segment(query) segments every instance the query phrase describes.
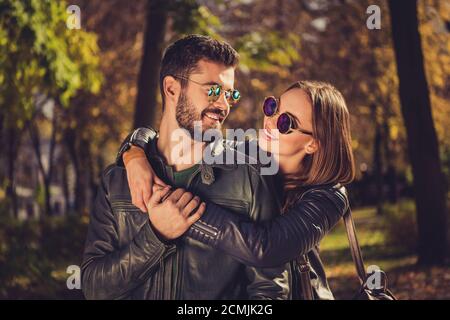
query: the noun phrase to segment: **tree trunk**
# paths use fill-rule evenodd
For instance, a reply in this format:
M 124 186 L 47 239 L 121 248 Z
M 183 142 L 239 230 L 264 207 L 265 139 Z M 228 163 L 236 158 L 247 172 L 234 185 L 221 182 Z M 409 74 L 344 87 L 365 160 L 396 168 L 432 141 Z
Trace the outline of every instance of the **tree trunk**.
M 146 28 L 144 36 L 143 54 L 138 81 L 138 91 L 133 124 L 135 128 L 147 125 L 151 125 L 155 123 L 156 114 L 159 77 L 159 73 L 160 63 L 162 56 L 167 20 L 167 3 L 163 0 L 148 0 L 147 7 L 147 17 Z
M 407 1 L 389 0 L 394 47 L 398 71 L 401 108 L 407 132 L 408 150 L 413 173 L 419 238 L 418 245 L 419 264 L 426 265 L 434 265 L 444 263 L 446 252 L 447 238 L 447 222 L 446 191 L 439 156 L 438 143 L 432 117 L 430 101 L 426 77 L 425 75 L 420 36 L 418 29 L 417 8 L 417 1 Z
M 71 209 L 70 204 L 70 193 L 69 186 L 68 169 L 68 165 L 69 163 L 66 148 L 63 149 L 62 158 L 62 170 L 63 170 L 62 174 L 62 178 L 63 192 L 65 202 L 65 206 L 64 210 L 67 215 L 69 213 Z
M 64 138 L 67 150 L 74 168 L 75 174 L 75 186 L 74 209 L 78 214 L 82 215 L 84 212 L 86 207 L 85 186 L 86 186 L 84 176 L 85 178 L 85 173 L 83 169 L 81 157 L 83 156 L 79 152 L 78 144 L 79 144 L 75 129 L 67 129 L 64 134 Z
M 388 196 L 384 198 L 391 203 L 397 203 L 398 198 L 397 177 L 396 169 L 395 165 L 396 153 L 390 146 L 389 142 L 389 138 L 390 134 L 388 122 L 389 122 L 390 113 L 389 106 L 383 110 L 383 122 L 382 126 L 384 135 L 383 143 L 384 159 L 385 165 L 387 166 L 386 171 L 384 177 L 384 181 L 388 188 Z M 387 104 L 388 106 L 393 103 L 389 101 Z
M 0 187 L 1 189 L 4 185 L 5 177 L 6 176 L 6 172 L 4 168 L 6 167 L 6 160 L 5 153 L 0 154 Z M 4 130 L 4 118 L 5 120 L 4 114 L 2 109 L 1 111 L 2 106 L 0 106 L 0 145 L 4 147 L 4 136 L 6 136 L 6 132 Z
M 373 118 L 375 122 L 374 146 L 373 155 L 373 160 L 374 168 L 373 173 L 375 186 L 376 198 L 376 203 L 377 215 L 382 215 L 382 207 L 384 199 L 383 187 L 384 183 L 383 174 L 383 166 L 382 147 L 382 143 L 383 137 L 381 125 L 377 118 L 377 114 L 378 108 L 376 105 L 372 105 L 371 109 L 372 109 Z
M 44 194 L 45 204 L 44 202 L 45 209 L 44 211 L 46 216 L 52 216 L 53 212 L 51 205 L 51 198 L 50 189 L 52 170 L 52 161 L 54 146 L 54 141 L 55 137 L 54 128 L 52 128 L 52 135 L 50 144 L 49 157 L 49 167 L 46 173 L 42 160 L 42 154 L 39 130 L 36 123 L 30 123 L 29 127 L 29 131 L 30 137 L 33 147 L 38 164 L 38 167 L 41 174 L 44 187 Z
M 18 216 L 18 207 L 17 196 L 15 190 L 15 164 L 17 156 L 17 152 L 19 147 L 20 139 L 18 136 L 17 132 L 14 128 L 10 128 L 6 131 L 8 131 L 8 150 L 7 154 L 8 158 L 8 169 L 6 189 L 6 194 L 10 201 L 10 206 L 12 210 L 13 216 L 17 218 Z

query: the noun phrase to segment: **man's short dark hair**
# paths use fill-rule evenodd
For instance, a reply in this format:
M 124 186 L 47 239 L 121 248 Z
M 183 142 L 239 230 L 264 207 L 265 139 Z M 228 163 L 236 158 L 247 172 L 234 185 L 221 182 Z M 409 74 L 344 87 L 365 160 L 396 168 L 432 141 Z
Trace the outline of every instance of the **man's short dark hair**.
M 228 43 L 214 39 L 210 37 L 201 35 L 188 35 L 176 41 L 167 47 L 162 58 L 160 73 L 160 88 L 162 99 L 163 110 L 164 110 L 165 100 L 163 85 L 163 79 L 167 76 L 180 76 L 185 78 L 189 78 L 190 74 L 196 69 L 198 62 L 202 59 L 212 62 L 219 63 L 229 67 L 234 67 L 238 64 L 239 56 L 237 52 Z M 187 81 L 179 78 L 182 88 L 186 87 Z

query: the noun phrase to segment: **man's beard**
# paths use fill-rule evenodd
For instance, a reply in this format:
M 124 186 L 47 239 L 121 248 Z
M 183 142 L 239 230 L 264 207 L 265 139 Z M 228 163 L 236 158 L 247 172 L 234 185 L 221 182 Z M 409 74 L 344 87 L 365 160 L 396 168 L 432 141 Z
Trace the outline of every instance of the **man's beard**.
M 224 116 L 222 111 L 215 108 L 206 108 L 199 114 L 194 105 L 188 98 L 182 90 L 176 108 L 176 119 L 180 128 L 186 129 L 191 135 L 191 137 L 195 138 L 194 131 L 194 123 L 200 121 L 203 127 L 196 130 L 201 129 L 202 135 L 206 130 L 211 129 L 220 130 L 221 126 L 220 122 L 217 122 L 213 125 L 206 127 L 202 120 L 204 113 L 208 111 L 222 114 Z

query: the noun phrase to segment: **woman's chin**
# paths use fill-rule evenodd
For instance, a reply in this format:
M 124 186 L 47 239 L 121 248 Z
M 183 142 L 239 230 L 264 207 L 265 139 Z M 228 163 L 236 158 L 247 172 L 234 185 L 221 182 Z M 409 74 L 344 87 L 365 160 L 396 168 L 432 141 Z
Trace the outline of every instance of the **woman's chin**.
M 260 135 L 258 139 L 259 148 L 267 153 L 269 153 L 273 156 L 277 157 L 279 154 L 280 149 L 279 151 L 280 144 L 279 140 L 275 140 L 267 139 L 264 135 Z
M 271 152 L 271 148 L 270 144 L 271 144 L 261 133 L 260 136 L 258 138 L 258 144 L 261 149 L 266 152 Z

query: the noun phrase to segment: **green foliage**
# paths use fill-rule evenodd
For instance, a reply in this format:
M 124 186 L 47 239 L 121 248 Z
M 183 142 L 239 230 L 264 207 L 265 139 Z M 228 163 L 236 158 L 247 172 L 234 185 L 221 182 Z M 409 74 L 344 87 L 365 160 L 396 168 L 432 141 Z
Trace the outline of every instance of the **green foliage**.
M 218 31 L 222 25 L 219 17 L 212 13 L 207 6 L 201 5 L 195 0 L 178 0 L 170 2 L 168 10 L 173 18 L 173 22 L 172 31 L 179 35 L 190 34 L 194 33 L 199 34 L 208 35 L 219 39 L 221 38 Z
M 17 1 L 11 0 L 0 0 L 0 81 L 1 85 L 0 98 L 0 107 L 5 116 L 5 125 L 22 127 L 25 121 L 30 119 L 34 111 L 34 105 L 37 94 L 43 94 L 56 99 L 64 106 L 68 106 L 70 99 L 80 90 L 96 93 L 99 91 L 102 79 L 101 75 L 97 70 L 99 61 L 96 35 L 82 30 L 69 30 L 66 26 L 66 3 L 62 1 L 38 0 Z
M 241 68 L 253 70 L 260 72 L 266 72 L 281 71 L 280 69 L 289 67 L 300 58 L 299 54 L 300 40 L 298 36 L 293 33 L 283 34 L 278 31 L 272 31 L 260 32 L 256 31 L 244 35 L 236 40 L 235 45 L 241 56 Z

